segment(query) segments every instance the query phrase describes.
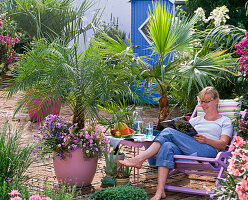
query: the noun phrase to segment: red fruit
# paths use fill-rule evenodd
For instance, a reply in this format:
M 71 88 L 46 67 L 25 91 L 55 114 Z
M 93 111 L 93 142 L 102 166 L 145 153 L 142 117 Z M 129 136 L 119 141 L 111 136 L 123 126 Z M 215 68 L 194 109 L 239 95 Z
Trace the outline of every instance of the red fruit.
M 129 129 L 131 133 L 131 134 L 135 131 L 133 129 L 129 128 Z
M 110 133 L 112 134 L 110 135 L 115 135 L 116 130 L 115 129 L 111 129 Z
M 132 132 L 131 132 L 129 127 L 127 127 L 121 131 L 121 135 L 124 136 L 132 134 Z

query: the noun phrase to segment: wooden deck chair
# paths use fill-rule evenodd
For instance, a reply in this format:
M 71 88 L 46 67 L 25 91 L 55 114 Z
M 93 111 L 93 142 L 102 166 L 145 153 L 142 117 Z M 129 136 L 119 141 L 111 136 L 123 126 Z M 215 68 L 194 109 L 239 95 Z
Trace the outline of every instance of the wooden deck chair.
M 223 174 L 227 167 L 227 159 L 231 156 L 231 152 L 228 147 L 227 151 L 222 151 L 217 154 L 216 158 L 212 158 L 192 156 L 180 155 L 174 155 L 175 161 L 175 168 L 169 172 L 168 177 L 177 172 L 182 172 L 185 174 L 194 174 L 208 176 L 212 176 L 217 177 L 215 184 L 217 187 L 219 183 L 218 178 L 225 176 Z M 242 117 L 244 117 L 245 113 L 244 111 L 240 111 L 239 103 L 234 100 L 220 100 L 218 106 L 218 110 L 219 114 L 227 116 L 233 120 L 236 118 L 236 113 L 242 114 Z M 204 195 L 208 195 L 205 190 L 188 188 L 175 186 L 170 186 L 166 185 L 164 190 L 170 191 L 188 193 L 193 194 Z M 200 105 L 197 105 L 191 117 L 199 116 L 204 114 L 203 110 Z

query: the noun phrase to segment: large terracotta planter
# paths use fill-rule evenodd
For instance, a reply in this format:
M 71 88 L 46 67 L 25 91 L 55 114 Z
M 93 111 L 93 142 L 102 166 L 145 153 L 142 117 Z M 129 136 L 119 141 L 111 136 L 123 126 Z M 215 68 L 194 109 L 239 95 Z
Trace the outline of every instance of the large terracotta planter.
M 94 158 L 86 159 L 83 156 L 81 149 L 77 149 L 77 150 L 72 152 L 71 154 L 71 158 L 67 157 L 63 161 L 63 159 L 54 158 L 53 162 L 54 166 L 55 173 L 59 184 L 67 185 L 68 186 L 72 186 L 77 185 L 75 186 L 80 187 L 90 185 L 93 179 L 96 172 L 97 166 L 98 158 Z
M 57 115 L 59 115 L 61 106 L 61 101 L 59 100 L 55 100 L 54 98 L 50 98 L 47 100 L 43 102 L 42 101 L 42 94 L 40 91 L 36 90 L 35 91 L 31 91 L 27 92 L 28 98 L 27 107 L 29 116 L 31 121 L 35 122 L 37 121 L 41 121 L 47 116 L 50 114 Z

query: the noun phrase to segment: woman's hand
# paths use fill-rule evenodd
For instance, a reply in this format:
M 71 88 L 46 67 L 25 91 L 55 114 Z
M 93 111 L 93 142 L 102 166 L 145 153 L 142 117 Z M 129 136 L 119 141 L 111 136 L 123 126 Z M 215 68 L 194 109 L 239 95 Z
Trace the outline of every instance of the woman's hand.
M 198 142 L 203 144 L 207 143 L 207 138 L 204 136 L 200 134 L 196 134 L 198 135 L 194 136 L 194 139 L 198 141 Z

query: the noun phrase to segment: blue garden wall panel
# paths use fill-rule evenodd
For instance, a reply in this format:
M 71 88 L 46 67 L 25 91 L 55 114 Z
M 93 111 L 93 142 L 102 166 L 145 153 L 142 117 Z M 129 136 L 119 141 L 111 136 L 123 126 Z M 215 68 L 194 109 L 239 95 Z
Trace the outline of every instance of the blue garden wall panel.
M 137 46 L 139 46 L 139 48 L 134 48 L 134 52 L 139 56 L 148 56 L 152 54 L 152 50 L 150 49 L 150 45 L 138 29 L 147 19 L 149 15 L 149 6 L 152 7 L 152 2 L 154 1 L 148 0 L 132 0 L 131 5 L 131 39 L 132 45 Z M 150 65 L 154 59 L 155 62 L 157 60 L 157 56 L 153 56 L 148 62 Z M 162 2 L 168 4 L 172 9 L 173 5 L 170 1 L 169 1 L 165 0 Z
M 134 53 L 138 56 L 147 56 L 147 57 L 152 54 L 152 49 L 150 49 L 151 46 L 141 33 L 140 34 L 139 27 L 148 19 L 149 13 L 149 5 L 152 9 L 152 2 L 154 2 L 155 1 L 147 0 L 132 0 L 131 3 L 131 39 L 132 45 L 137 47 L 138 46 L 140 48 L 134 48 Z M 151 93 L 150 91 L 150 97 L 146 98 L 142 98 L 144 99 L 143 101 L 144 103 L 159 104 L 158 99 L 160 98 L 160 94 L 156 91 L 152 91 Z M 155 63 L 158 57 L 156 54 L 146 61 L 151 65 L 154 60 Z M 173 8 L 173 4 L 168 0 L 164 0 L 163 3 L 165 3 L 171 7 L 172 8 Z M 167 60 L 164 61 L 165 65 L 168 60 L 167 58 Z

